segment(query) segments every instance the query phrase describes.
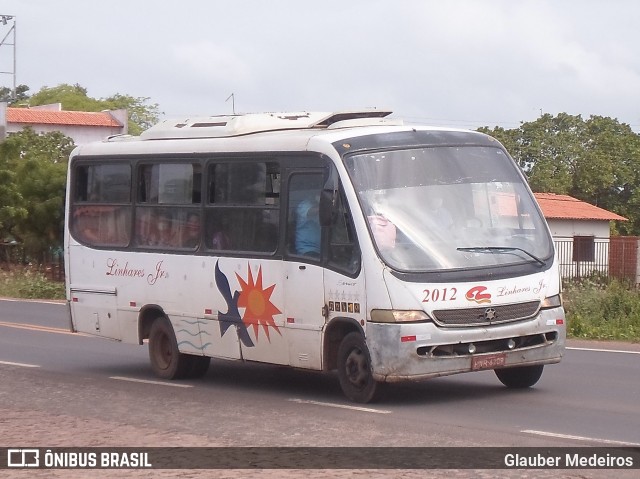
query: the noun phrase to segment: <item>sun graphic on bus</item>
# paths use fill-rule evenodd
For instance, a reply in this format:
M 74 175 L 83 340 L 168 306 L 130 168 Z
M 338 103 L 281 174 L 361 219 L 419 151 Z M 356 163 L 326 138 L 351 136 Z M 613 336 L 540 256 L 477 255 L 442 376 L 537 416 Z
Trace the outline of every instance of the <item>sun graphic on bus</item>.
M 256 281 L 254 281 L 250 266 L 248 266 L 248 279 L 246 282 L 236 273 L 237 278 L 240 284 L 242 290 L 238 298 L 237 307 L 246 309 L 245 310 L 242 320 L 246 327 L 252 326 L 257 340 L 259 332 L 259 327 L 261 325 L 267 338 L 270 341 L 269 332 L 269 326 L 273 327 L 279 335 L 281 334 L 274 320 L 273 316 L 277 314 L 281 314 L 281 311 L 271 303 L 270 298 L 275 286 L 275 284 L 263 289 L 262 282 L 262 271 L 261 266 L 258 270 Z

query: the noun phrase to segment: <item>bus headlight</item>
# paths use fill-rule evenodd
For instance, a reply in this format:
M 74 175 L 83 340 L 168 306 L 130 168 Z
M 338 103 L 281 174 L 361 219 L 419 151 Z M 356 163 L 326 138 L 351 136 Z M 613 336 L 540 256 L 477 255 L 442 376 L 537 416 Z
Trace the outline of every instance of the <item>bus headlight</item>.
M 431 321 L 431 319 L 424 311 L 412 310 L 407 311 L 401 310 L 371 310 L 371 321 L 378 323 L 397 323 L 420 322 Z
M 560 294 L 558 294 L 544 299 L 541 304 L 541 309 L 548 309 L 557 308 L 562 306 L 562 299 Z

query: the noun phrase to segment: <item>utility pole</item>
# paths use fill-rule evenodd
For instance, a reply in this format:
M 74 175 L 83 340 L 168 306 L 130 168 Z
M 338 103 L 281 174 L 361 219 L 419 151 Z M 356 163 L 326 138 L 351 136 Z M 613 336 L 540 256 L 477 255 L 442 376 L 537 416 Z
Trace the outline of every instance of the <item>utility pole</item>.
M 0 47 L 8 47 L 12 49 L 12 67 L 11 71 L 0 71 L 0 74 L 7 74 L 12 75 L 12 99 L 17 99 L 16 80 L 16 18 L 12 15 L 0 15 L 0 29 L 4 29 L 4 27 L 10 26 L 8 30 L 0 42 Z

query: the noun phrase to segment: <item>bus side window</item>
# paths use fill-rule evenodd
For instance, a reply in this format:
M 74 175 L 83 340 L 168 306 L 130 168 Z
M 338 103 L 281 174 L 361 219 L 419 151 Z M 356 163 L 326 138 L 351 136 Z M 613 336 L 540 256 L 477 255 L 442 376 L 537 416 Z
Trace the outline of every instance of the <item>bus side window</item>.
M 353 274 L 357 273 L 360 267 L 360 252 L 351 215 L 347 207 L 342 188 L 338 196 L 336 221 L 330 228 L 329 239 L 328 264 L 349 274 Z
M 289 183 L 288 214 L 287 252 L 291 254 L 306 256 L 319 259 L 321 250 L 321 230 L 319 218 L 319 200 L 323 182 L 323 173 L 296 173 L 291 176 Z
M 115 162 L 106 164 L 79 164 L 73 169 L 74 181 L 74 186 L 71 211 L 70 230 L 75 237 L 82 242 L 94 246 L 114 246 L 123 247 L 128 245 L 130 237 L 131 211 L 130 198 L 130 168 L 129 164 Z
M 199 212 L 189 212 L 183 220 L 178 223 L 179 235 L 180 241 L 179 245 L 183 248 L 194 249 L 199 245 L 200 241 L 201 221 Z
M 218 251 L 222 251 L 231 249 L 231 242 L 228 233 L 228 220 L 224 210 L 211 209 L 206 216 L 205 239 L 205 243 L 208 248 Z
M 237 163 L 227 162 L 214 162 L 209 165 L 207 171 L 207 182 L 208 186 L 205 221 L 205 247 L 214 251 L 234 251 L 273 254 L 278 247 L 279 223 L 279 163 L 272 161 L 252 161 L 244 160 Z

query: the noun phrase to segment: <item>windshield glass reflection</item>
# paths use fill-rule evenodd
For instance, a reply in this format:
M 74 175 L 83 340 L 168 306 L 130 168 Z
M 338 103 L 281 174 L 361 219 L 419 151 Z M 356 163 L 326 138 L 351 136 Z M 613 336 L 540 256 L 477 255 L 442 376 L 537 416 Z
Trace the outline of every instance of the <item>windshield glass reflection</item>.
M 500 148 L 463 146 L 465 147 L 438 147 L 383 151 L 349 156 L 345 162 L 369 224 L 370 231 L 383 260 L 393 268 L 403 271 L 425 271 L 488 267 L 527 262 L 540 263 L 540 258 L 548 259 L 553 253 L 552 243 L 543 220 L 516 167 Z

